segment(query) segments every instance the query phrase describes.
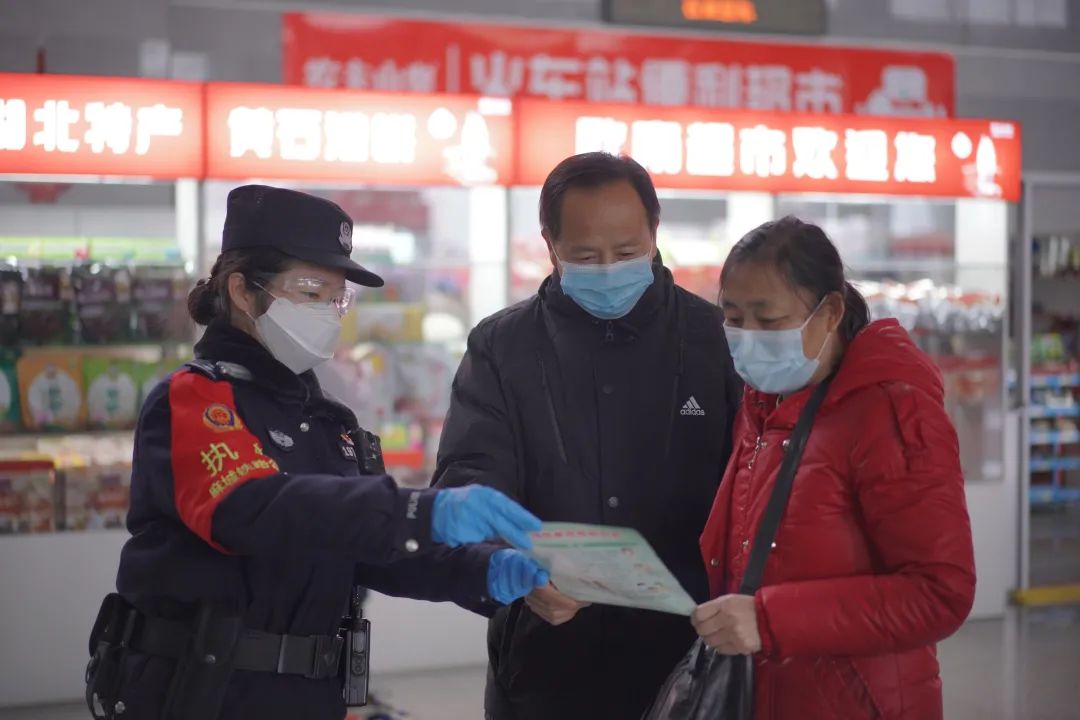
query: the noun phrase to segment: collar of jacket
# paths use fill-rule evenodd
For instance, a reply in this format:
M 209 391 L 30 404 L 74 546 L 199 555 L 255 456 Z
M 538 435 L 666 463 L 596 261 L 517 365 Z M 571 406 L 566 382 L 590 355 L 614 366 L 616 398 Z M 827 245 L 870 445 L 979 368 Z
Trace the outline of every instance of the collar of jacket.
M 674 282 L 671 272 L 664 266 L 661 255 L 658 250 L 652 264 L 654 280 L 628 315 L 618 319 L 608 321 L 596 318 L 583 309 L 571 298 L 562 291 L 559 273 L 555 271 L 543 282 L 538 293 L 544 306 L 559 318 L 568 320 L 583 327 L 594 326 L 599 338 L 603 339 L 607 334 L 607 328 L 610 324 L 615 331 L 616 339 L 636 339 L 653 320 L 667 303 L 673 292 Z
M 194 351 L 196 358 L 218 362 L 231 362 L 242 366 L 251 372 L 256 384 L 273 389 L 277 393 L 306 400 L 320 395 L 318 383 L 313 373 L 309 371 L 298 376 L 274 358 L 258 340 L 246 332 L 225 321 L 214 321 L 208 326 L 202 338 L 195 344 Z

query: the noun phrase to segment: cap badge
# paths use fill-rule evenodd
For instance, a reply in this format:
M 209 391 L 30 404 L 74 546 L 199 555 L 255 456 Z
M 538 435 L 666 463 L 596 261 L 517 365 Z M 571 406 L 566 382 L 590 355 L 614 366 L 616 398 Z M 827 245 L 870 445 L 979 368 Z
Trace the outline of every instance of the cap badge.
M 346 253 L 351 254 L 353 249 L 352 234 L 352 225 L 348 222 L 342 222 L 340 228 L 339 241 L 342 248 Z

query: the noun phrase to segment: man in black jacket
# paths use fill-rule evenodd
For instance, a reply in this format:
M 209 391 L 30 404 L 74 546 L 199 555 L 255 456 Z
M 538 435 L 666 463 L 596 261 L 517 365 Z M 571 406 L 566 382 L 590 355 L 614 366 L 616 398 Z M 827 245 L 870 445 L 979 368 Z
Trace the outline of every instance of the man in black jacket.
M 660 205 L 649 174 L 632 159 L 590 152 L 567 159 L 550 174 L 541 193 L 540 220 L 554 269 L 535 297 L 484 320 L 472 333 L 452 390 L 451 405 L 441 440 L 435 484 L 444 487 L 481 483 L 507 492 L 544 520 L 627 526 L 641 531 L 696 601 L 707 600 L 707 584 L 697 543 L 730 452 L 731 425 L 741 393 L 716 307 L 676 286 L 656 250 Z M 549 586 L 495 615 L 489 629 L 490 664 L 485 706 L 488 720 L 632 720 L 639 717 L 695 636 L 686 618 L 643 611 L 581 605 Z

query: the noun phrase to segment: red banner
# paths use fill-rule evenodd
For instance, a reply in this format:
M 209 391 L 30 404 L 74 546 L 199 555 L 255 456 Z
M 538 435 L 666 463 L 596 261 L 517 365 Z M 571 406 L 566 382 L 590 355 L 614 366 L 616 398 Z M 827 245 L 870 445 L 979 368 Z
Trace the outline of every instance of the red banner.
M 517 103 L 520 142 L 517 152 L 517 185 L 540 185 L 558 160 L 576 153 L 597 150 L 631 154 L 650 171 L 658 188 L 798 193 L 847 193 L 991 198 L 1018 201 L 1020 193 L 1021 161 L 1020 127 L 1015 123 L 997 121 L 876 118 L 770 114 L 559 103 L 524 100 Z
M 331 91 L 260 85 L 210 84 L 207 89 L 207 176 L 218 178 L 241 179 L 252 177 L 393 185 L 487 185 L 508 184 L 512 173 L 512 104 L 505 99 L 458 96 L 429 96 Z
M 0 174 L 34 174 L 144 176 L 159 179 L 202 176 L 202 84 L 170 81 L 24 74 L 0 74 Z
M 707 38 L 699 36 L 656 35 L 630 30 L 543 28 L 497 24 L 437 22 L 353 15 L 285 14 L 284 18 L 283 75 L 286 83 L 318 87 L 401 92 L 449 93 L 658 106 L 744 109 L 755 111 L 941 117 L 954 115 L 954 59 L 948 54 Z
M 158 178 L 281 179 L 380 185 L 537 185 L 562 158 L 591 149 L 631 154 L 649 170 L 660 188 L 996 198 L 1016 202 L 1020 192 L 1021 154 L 1019 125 L 1008 121 L 889 118 L 659 107 L 452 95 L 389 94 L 261 85 L 180 82 L 88 77 L 0 74 L 0 175 L 90 175 Z

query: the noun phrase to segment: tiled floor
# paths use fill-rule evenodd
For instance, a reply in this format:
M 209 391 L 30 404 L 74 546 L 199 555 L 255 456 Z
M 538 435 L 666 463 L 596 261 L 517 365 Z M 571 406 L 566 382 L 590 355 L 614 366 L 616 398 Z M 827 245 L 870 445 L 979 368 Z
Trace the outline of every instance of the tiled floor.
M 940 648 L 945 690 L 945 720 L 1080 720 L 1080 608 L 1018 612 L 1005 621 L 971 622 Z M 410 712 L 415 720 L 480 720 L 484 671 L 481 667 L 463 669 L 383 677 L 374 685 L 381 696 Z M 0 711 L 0 720 L 85 720 L 88 716 L 84 707 L 71 705 Z

